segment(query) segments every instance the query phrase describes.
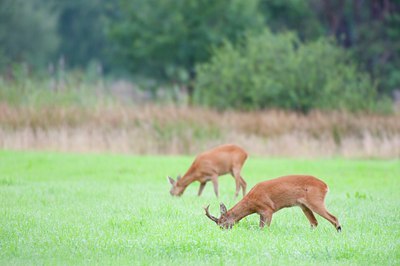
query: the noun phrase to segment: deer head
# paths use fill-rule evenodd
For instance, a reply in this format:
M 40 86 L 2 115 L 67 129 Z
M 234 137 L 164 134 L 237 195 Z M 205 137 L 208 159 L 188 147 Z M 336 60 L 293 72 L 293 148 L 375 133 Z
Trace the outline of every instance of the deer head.
M 180 180 L 181 176 L 177 176 L 177 180 L 176 181 L 172 178 L 168 176 L 168 179 L 170 183 L 172 186 L 171 191 L 170 189 L 170 194 L 173 196 L 181 196 L 183 193 L 185 189 L 184 187 L 180 186 L 179 187 L 178 181 Z
M 209 219 L 213 221 L 219 226 L 222 228 L 227 229 L 231 229 L 235 222 L 233 218 L 229 217 L 226 206 L 222 203 L 220 205 L 220 210 L 221 214 L 220 218 L 217 218 L 213 216 L 209 213 L 209 204 L 208 206 L 204 208 L 206 213 L 206 215 Z

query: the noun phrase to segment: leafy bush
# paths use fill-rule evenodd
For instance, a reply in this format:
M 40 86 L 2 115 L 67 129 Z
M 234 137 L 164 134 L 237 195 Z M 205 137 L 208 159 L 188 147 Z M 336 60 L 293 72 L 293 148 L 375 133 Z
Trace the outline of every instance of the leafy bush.
M 120 64 L 136 74 L 144 74 L 150 77 L 154 78 L 187 83 L 194 75 L 193 71 L 195 63 L 204 62 L 210 58 L 209 45 L 220 45 L 224 39 L 234 41 L 246 31 L 250 29 L 256 32 L 262 31 L 264 24 L 262 16 L 258 9 L 258 0 L 228 0 L 183 1 L 167 0 L 120 0 L 120 19 L 113 22 L 111 28 L 110 37 L 117 47 L 117 58 Z
M 26 62 L 35 67 L 39 66 L 43 68 L 52 57 L 57 48 L 59 43 L 59 39 L 56 32 L 56 21 L 57 15 L 51 12 L 50 5 L 45 1 L 34 0 L 30 1 L 18 0 L 2 0 L 0 3 L 0 72 L 7 70 L 8 66 L 17 63 Z
M 377 94 L 376 88 L 367 74 L 360 72 L 344 51 L 329 40 L 323 39 L 308 43 L 302 43 L 293 33 L 273 34 L 267 29 L 261 35 L 247 35 L 237 46 L 227 42 L 220 48 L 216 48 L 210 61 L 197 66 L 197 74 L 195 98 L 195 102 L 221 109 L 234 108 L 246 109 L 279 108 L 289 109 L 306 112 L 312 109 L 344 109 L 353 111 L 360 110 L 370 110 L 376 107 Z

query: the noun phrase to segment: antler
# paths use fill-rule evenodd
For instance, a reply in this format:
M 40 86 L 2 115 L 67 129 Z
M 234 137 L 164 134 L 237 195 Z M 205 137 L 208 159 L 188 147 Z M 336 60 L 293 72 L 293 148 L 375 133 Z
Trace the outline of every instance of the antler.
M 204 208 L 205 212 L 206 212 L 206 216 L 210 219 L 216 223 L 218 222 L 218 219 L 210 214 L 208 209 L 209 209 L 210 204 L 209 206 L 208 204 L 208 206 Z

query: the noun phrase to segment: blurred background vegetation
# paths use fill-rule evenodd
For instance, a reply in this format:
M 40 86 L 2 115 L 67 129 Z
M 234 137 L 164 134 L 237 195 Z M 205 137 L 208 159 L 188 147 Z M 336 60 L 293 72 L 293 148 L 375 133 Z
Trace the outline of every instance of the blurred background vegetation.
M 45 149 L 69 151 L 106 151 L 142 154 L 193 154 L 221 143 L 232 142 L 241 145 L 253 154 L 284 156 L 332 156 L 393 158 L 400 156 L 400 2 L 393 0 L 189 0 L 85 0 L 0 0 L 0 147 L 8 149 Z
M 143 97 L 153 98 L 161 87 L 167 95 L 187 94 L 189 103 L 225 109 L 230 108 L 247 109 L 280 108 L 305 112 L 314 109 L 343 109 L 353 111 L 362 110 L 391 112 L 392 106 L 391 101 L 400 95 L 400 2 L 393 0 L 287 0 L 209 0 L 187 1 L 165 0 L 85 0 L 0 0 L 0 46 L 1 100 L 17 103 L 42 98 L 31 95 L 51 95 L 53 90 L 66 88 L 84 90 L 82 103 L 90 102 L 89 96 L 108 95 L 103 80 L 129 80 L 133 85 L 128 90 L 138 89 Z M 68 94 L 53 97 L 74 100 L 81 97 Z M 45 88 L 44 94 L 37 91 Z

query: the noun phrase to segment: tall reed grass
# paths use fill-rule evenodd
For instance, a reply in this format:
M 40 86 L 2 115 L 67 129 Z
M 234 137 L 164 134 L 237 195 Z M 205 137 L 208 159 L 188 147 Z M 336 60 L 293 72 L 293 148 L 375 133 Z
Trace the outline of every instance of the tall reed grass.
M 133 106 L 118 105 L 87 107 L 80 106 L 68 107 L 49 107 L 15 106 L 4 103 L 0 105 L 0 149 L 36 149 L 83 152 L 105 152 L 147 154 L 193 154 L 219 144 L 231 142 L 241 145 L 252 154 L 268 156 L 311 157 L 321 156 L 326 157 L 338 156 L 364 158 L 387 158 L 400 157 L 400 114 L 387 115 L 367 114 L 355 114 L 340 112 L 324 112 L 316 111 L 306 114 L 275 110 L 246 112 L 228 111 L 223 112 L 193 107 L 162 106 L 153 104 Z

